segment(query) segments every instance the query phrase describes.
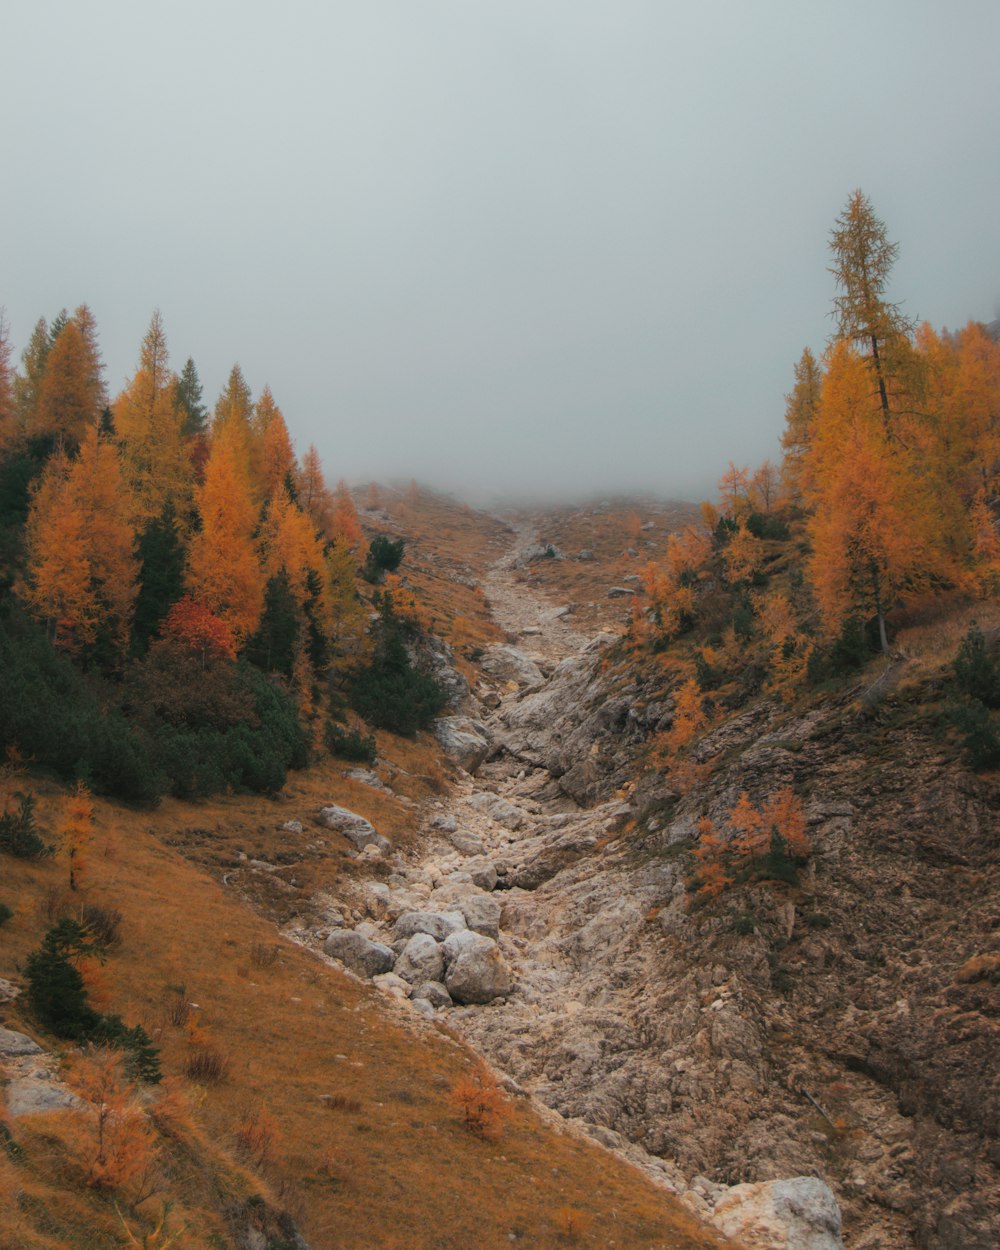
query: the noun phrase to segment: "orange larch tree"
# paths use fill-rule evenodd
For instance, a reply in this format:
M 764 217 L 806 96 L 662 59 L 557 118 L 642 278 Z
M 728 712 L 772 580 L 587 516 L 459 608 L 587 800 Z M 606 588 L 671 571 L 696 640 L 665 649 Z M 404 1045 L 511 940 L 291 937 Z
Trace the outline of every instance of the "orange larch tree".
M 333 498 L 333 509 L 331 519 L 331 537 L 337 538 L 345 544 L 349 550 L 356 551 L 363 541 L 363 535 L 354 500 L 345 482 L 341 479 L 337 484 Z
M 193 483 L 192 467 L 182 439 L 183 414 L 175 402 L 177 379 L 171 371 L 162 319 L 158 310 L 153 315 L 140 349 L 139 369 L 113 404 L 114 426 L 120 443 L 124 467 L 138 520 L 144 523 L 161 516 L 168 505 L 172 505 L 177 516 L 187 515 Z
M 28 582 L 25 595 L 37 613 L 48 621 L 51 641 L 70 650 L 95 643 L 100 633 L 119 654 L 127 647 L 138 582 L 135 534 L 114 443 L 92 426 L 86 434 L 75 462 L 57 453 L 48 463 L 33 498 L 26 527 Z
M 237 420 L 224 422 L 214 437 L 202 484 L 196 493 L 196 504 L 201 523 L 200 529 L 193 535 L 188 552 L 187 588 L 191 596 L 207 605 L 229 628 L 239 646 L 256 630 L 263 608 L 265 578 L 255 542 L 258 514 L 253 500 L 246 454 L 245 433 Z
M 292 443 L 283 414 L 274 399 L 269 387 L 265 386 L 254 408 L 252 427 L 255 450 L 254 460 L 259 480 L 258 486 L 263 499 L 271 499 L 275 492 L 286 487 L 295 470 L 295 458 Z
M 813 444 L 804 464 L 805 502 L 812 512 L 808 527 L 813 550 L 807 567 L 827 632 L 835 632 L 851 614 L 877 621 L 883 650 L 889 649 L 885 616 L 903 593 L 922 589 L 934 578 L 947 577 L 948 569 L 941 548 L 938 508 L 929 479 L 885 422 L 879 393 L 873 393 L 867 364 L 847 342 L 841 340 L 830 350 Z
M 38 383 L 37 398 L 29 431 L 32 435 L 48 435 L 65 441 L 72 448 L 81 442 L 88 428 L 97 425 L 105 402 L 100 360 L 93 337 L 93 323 L 88 309 L 83 327 L 75 316 L 63 326 L 47 353 L 43 372 Z

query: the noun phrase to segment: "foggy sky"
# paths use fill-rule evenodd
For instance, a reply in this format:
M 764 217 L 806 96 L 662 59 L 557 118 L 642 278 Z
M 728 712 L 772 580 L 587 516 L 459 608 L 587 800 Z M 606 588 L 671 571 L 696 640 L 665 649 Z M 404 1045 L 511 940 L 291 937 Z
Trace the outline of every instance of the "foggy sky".
M 412 477 L 449 488 L 578 494 L 631 487 L 698 498 L 710 491 L 728 459 L 751 464 L 775 455 L 794 364 L 806 344 L 821 351 L 831 330 L 827 235 L 853 188 L 861 186 L 901 247 L 891 292 L 909 314 L 949 328 L 998 316 L 1000 169 L 996 96 L 1000 9 L 995 0 L 882 0 L 878 3 L 619 0 L 180 0 L 3 0 L 4 119 L 0 293 L 18 356 L 36 320 L 87 301 L 96 315 L 112 395 L 136 368 L 139 344 L 155 307 L 163 314 L 174 368 L 193 356 L 211 406 L 236 360 L 256 394 L 269 383 L 301 452 L 314 440 L 331 478 Z

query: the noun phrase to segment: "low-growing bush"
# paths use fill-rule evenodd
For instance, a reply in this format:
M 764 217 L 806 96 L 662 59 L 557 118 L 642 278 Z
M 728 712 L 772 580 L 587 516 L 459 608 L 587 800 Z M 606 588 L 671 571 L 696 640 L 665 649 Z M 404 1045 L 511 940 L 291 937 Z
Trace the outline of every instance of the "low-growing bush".
M 53 853 L 54 847 L 44 842 L 36 829 L 34 814 L 35 801 L 34 795 L 22 795 L 16 808 L 9 804 L 6 809 L 0 813 L 0 851 L 24 859 L 38 859 Z
M 988 708 L 995 709 L 1000 708 L 1000 663 L 989 651 L 983 633 L 974 625 L 967 633 L 960 646 L 952 666 L 957 687 L 968 698 L 977 700 Z
M 395 614 L 391 597 L 387 594 L 377 597 L 379 615 L 372 627 L 375 649 L 370 663 L 355 676 L 350 692 L 350 703 L 368 724 L 405 736 L 412 736 L 442 712 L 447 702 L 446 692 L 434 678 L 414 666 L 404 642 L 402 626 Z
M 377 582 L 384 572 L 394 572 L 401 564 L 405 549 L 404 539 L 393 540 L 380 533 L 371 541 L 362 573 L 369 582 Z
M 185 1066 L 185 1076 L 202 1084 L 219 1084 L 228 1077 L 229 1066 L 228 1058 L 220 1051 L 212 1047 L 199 1047 L 189 1057 Z
M 356 728 L 348 729 L 332 721 L 326 727 L 325 740 L 328 751 L 336 757 L 352 762 L 375 764 L 377 756 L 376 742 L 373 734 L 364 735 Z
M 461 1112 L 463 1125 L 475 1135 L 486 1138 L 495 1137 L 512 1114 L 511 1106 L 492 1073 L 484 1067 L 480 1067 L 473 1073 L 460 1079 L 451 1089 L 450 1101 Z
M 7 923 L 14 915 L 13 911 L 7 904 L 0 902 L 0 927 Z
M 114 908 L 103 907 L 96 904 L 84 904 L 81 913 L 81 921 L 89 935 L 104 949 L 108 949 L 120 943 L 123 912 Z

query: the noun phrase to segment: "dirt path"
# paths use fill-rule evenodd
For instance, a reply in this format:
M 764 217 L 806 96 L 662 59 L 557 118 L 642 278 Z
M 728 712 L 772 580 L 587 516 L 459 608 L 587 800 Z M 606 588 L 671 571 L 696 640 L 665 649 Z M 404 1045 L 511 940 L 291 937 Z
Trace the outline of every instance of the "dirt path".
M 517 579 L 519 570 L 524 566 L 524 553 L 537 543 L 537 533 L 531 521 L 520 520 L 514 524 L 515 536 L 509 549 L 487 570 L 482 583 L 492 616 L 499 626 L 509 634 L 519 635 L 525 650 L 539 654 L 550 660 L 559 660 L 580 651 L 589 640 L 572 627 L 572 619 L 566 608 L 536 597 Z

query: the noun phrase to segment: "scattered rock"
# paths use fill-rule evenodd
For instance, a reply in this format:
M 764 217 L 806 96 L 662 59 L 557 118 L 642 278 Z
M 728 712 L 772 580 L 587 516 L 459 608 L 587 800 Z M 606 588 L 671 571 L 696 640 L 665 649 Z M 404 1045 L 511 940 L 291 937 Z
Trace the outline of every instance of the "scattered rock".
M 487 792 L 480 792 L 474 795 L 468 800 L 471 806 L 497 823 L 510 830 L 515 831 L 521 828 L 525 819 L 524 811 L 500 796 Z
M 843 1250 L 840 1209 L 829 1187 L 817 1177 L 798 1177 L 764 1183 L 738 1185 L 728 1190 L 715 1205 L 711 1222 L 727 1236 L 734 1238 L 749 1250 Z
M 327 938 L 324 944 L 324 950 L 327 955 L 340 961 L 344 966 L 357 975 L 369 979 L 377 975 L 391 971 L 395 960 L 395 955 L 390 947 L 370 940 L 353 930 L 342 929 L 333 931 Z
M 285 821 L 281 826 L 281 830 L 294 834 L 301 834 L 304 830 L 303 824 L 299 821 L 295 820 Z
M 433 937 L 426 933 L 418 932 L 409 938 L 402 953 L 396 961 L 394 968 L 396 974 L 411 985 L 440 981 L 444 972 L 444 956 L 440 945 Z
M 427 934 L 436 941 L 444 941 L 453 934 L 461 932 L 467 928 L 463 914 L 457 910 L 441 913 L 415 911 L 405 913 L 397 919 L 393 928 L 393 934 L 395 938 L 409 939 L 416 934 Z
M 6 1090 L 6 1113 L 11 1119 L 65 1109 L 82 1108 L 83 1103 L 74 1093 L 43 1069 L 26 1075 L 16 1075 L 10 1080 Z
M 511 993 L 512 983 L 510 972 L 496 942 L 477 933 L 466 931 L 451 935 L 443 944 L 447 969 L 444 981 L 446 988 L 456 1002 L 469 1004 L 483 1004 Z
M 633 596 L 636 593 L 633 587 L 616 586 L 608 589 L 607 594 L 607 598 L 612 599 L 624 598 Z
M 490 737 L 485 725 L 480 721 L 465 717 L 454 716 L 436 719 L 433 726 L 434 734 L 445 753 L 454 760 L 468 773 L 474 774 L 483 762 L 490 751 Z
M 331 805 L 323 808 L 319 814 L 320 822 L 330 829 L 341 833 L 359 850 L 363 850 L 366 846 L 375 845 L 383 853 L 388 853 L 391 848 L 389 840 L 377 832 L 370 822 L 358 814 L 338 805 Z
M 585 562 L 593 561 L 596 557 L 592 549 L 582 549 L 578 554 L 577 559 L 578 561 Z
M 493 896 L 480 894 L 470 896 L 459 904 L 469 930 L 494 940 L 498 939 L 501 914 L 501 905 Z
M 435 1009 L 453 1006 L 453 1001 L 444 984 L 438 981 L 429 981 L 416 986 L 412 992 L 412 998 L 416 1000 L 422 999 L 428 1001 Z
M 482 838 L 475 834 L 464 832 L 455 832 L 449 836 L 449 843 L 463 855 L 472 856 L 479 856 L 484 854 L 486 849 L 485 843 Z
M 0 1056 L 7 1058 L 42 1054 L 44 1049 L 26 1035 L 19 1032 L 0 1027 Z
M 372 978 L 373 985 L 382 992 L 399 999 L 408 999 L 410 992 L 410 986 L 407 981 L 394 972 L 390 972 L 377 975 Z
M 430 822 L 432 827 L 438 829 L 446 834 L 450 834 L 456 832 L 457 828 L 457 821 L 454 815 L 450 813 L 436 815 Z
M 541 684 L 543 675 L 537 664 L 521 650 L 511 646 L 499 644 L 486 648 L 480 661 L 482 669 L 500 681 L 512 681 L 523 688 Z
M 12 1002 L 21 994 L 21 989 L 8 980 L 0 978 L 0 1003 Z

